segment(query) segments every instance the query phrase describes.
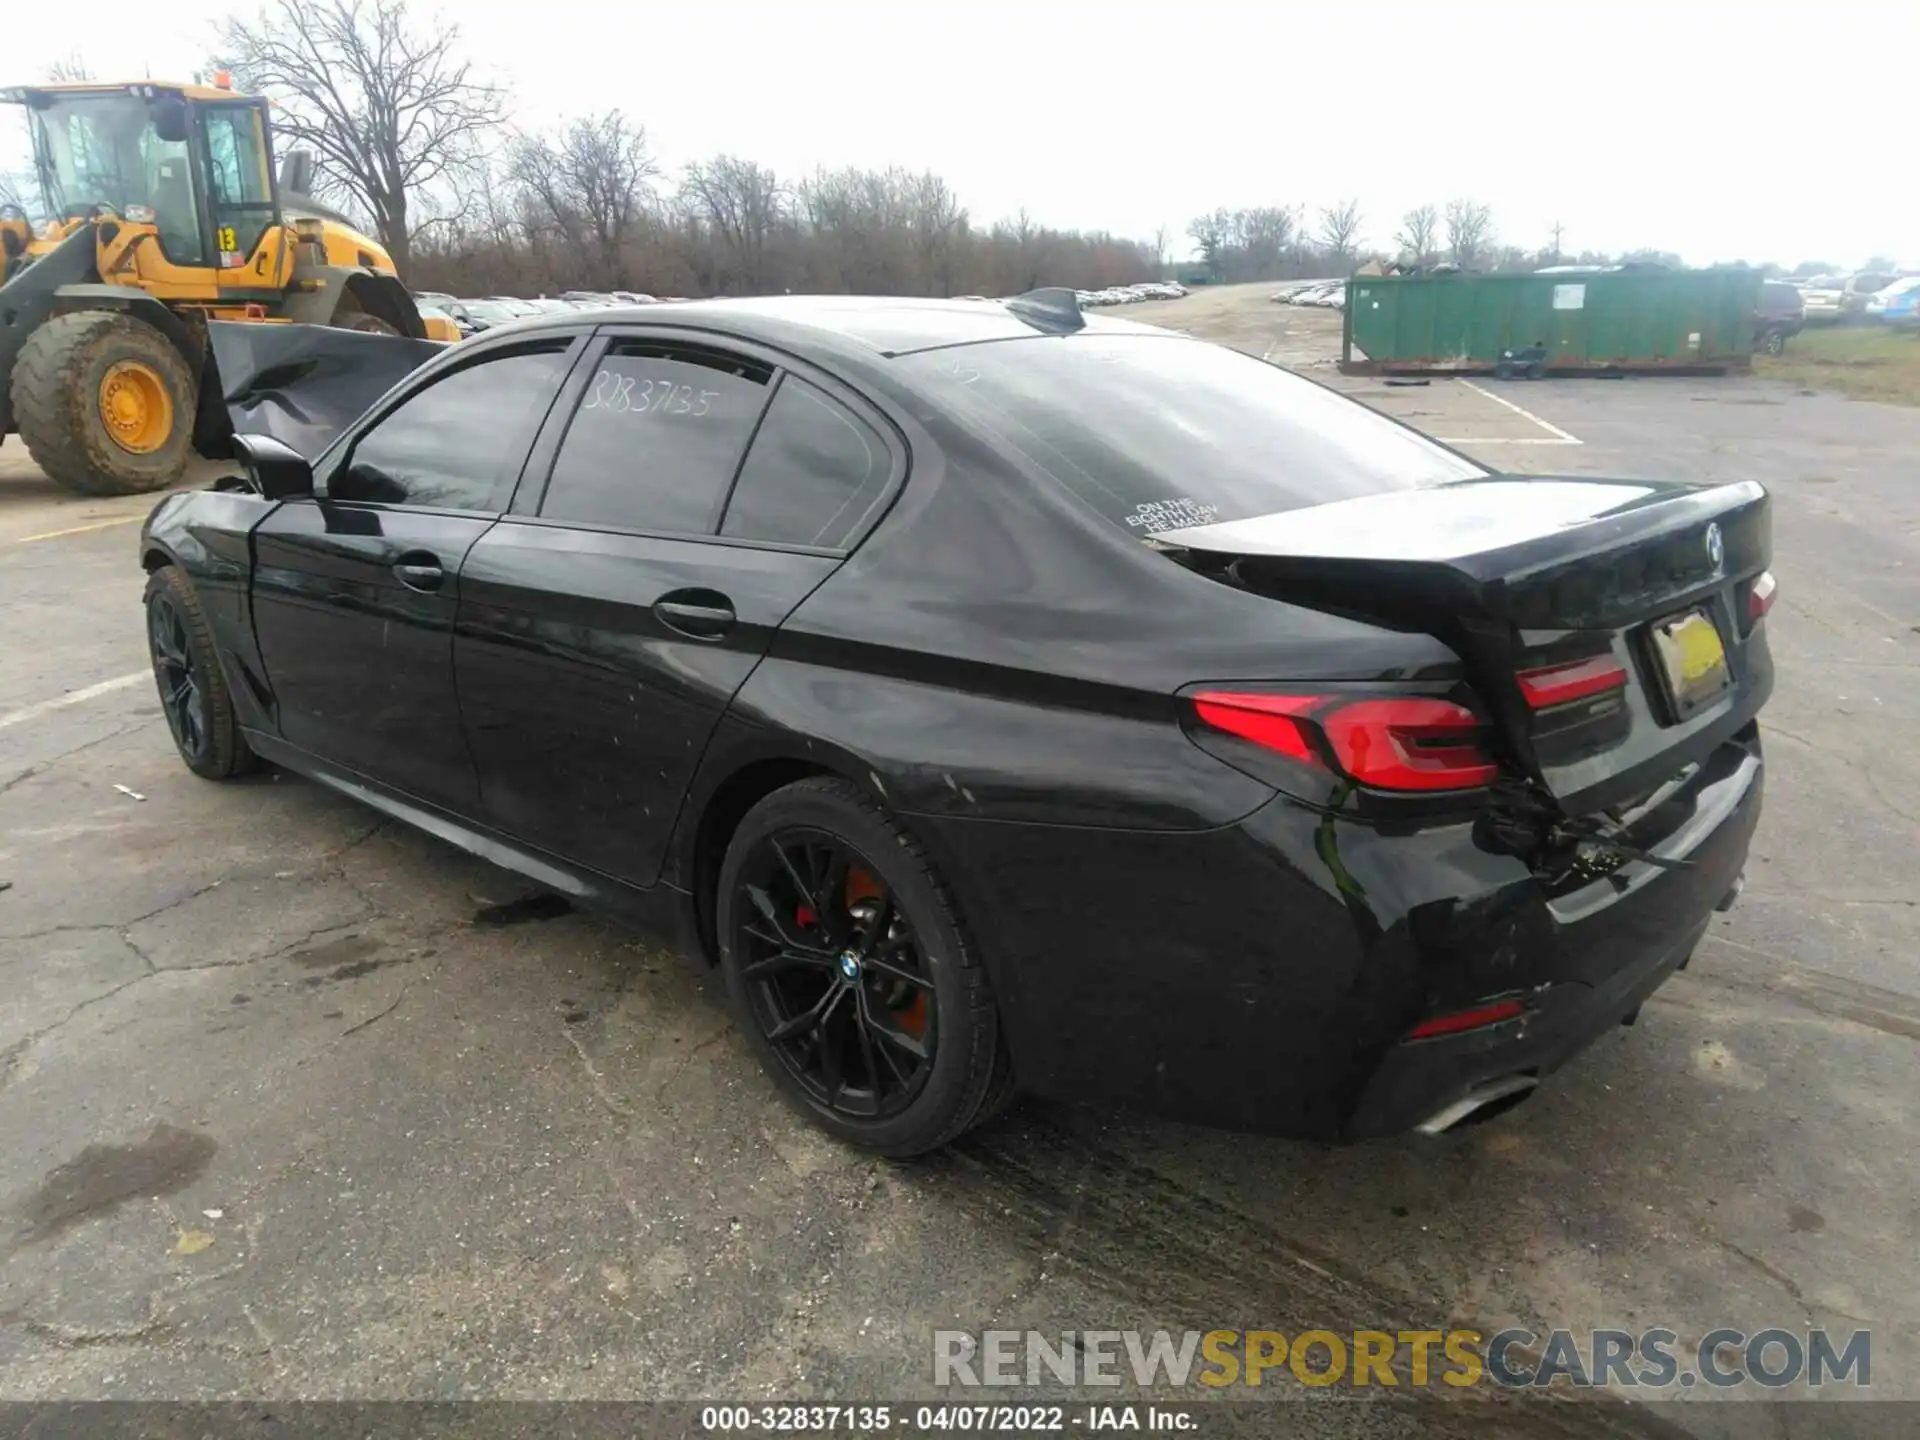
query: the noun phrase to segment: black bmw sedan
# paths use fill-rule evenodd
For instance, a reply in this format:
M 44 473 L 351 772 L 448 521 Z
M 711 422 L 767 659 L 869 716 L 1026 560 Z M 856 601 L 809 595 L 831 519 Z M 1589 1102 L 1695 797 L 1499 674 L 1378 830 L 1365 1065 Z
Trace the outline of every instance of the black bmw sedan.
M 1768 498 L 1762 488 L 1498 474 L 1317 384 L 1239 353 L 1144 325 L 1082 316 L 1066 291 L 998 303 L 791 297 L 554 316 L 501 328 L 431 358 L 313 455 L 243 435 L 244 478 L 162 501 L 141 536 L 153 665 L 175 741 L 195 773 L 221 780 L 260 760 L 307 775 L 588 905 L 674 930 L 688 953 L 722 968 L 741 1027 L 781 1090 L 834 1135 L 897 1156 L 946 1144 L 1022 1090 L 1259 1132 L 1340 1140 L 1445 1127 L 1507 1105 L 1642 1004 L 1737 894 L 1763 787 L 1756 714 L 1771 689 Z

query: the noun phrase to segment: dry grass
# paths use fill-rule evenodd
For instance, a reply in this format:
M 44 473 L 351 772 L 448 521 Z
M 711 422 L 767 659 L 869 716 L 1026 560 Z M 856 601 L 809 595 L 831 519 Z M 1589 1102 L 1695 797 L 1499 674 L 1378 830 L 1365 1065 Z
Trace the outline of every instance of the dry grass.
M 1857 398 L 1920 406 L 1920 331 L 1909 329 L 1894 331 L 1878 325 L 1850 325 L 1810 329 L 1787 340 L 1785 353 L 1778 357 L 1755 356 L 1754 374 L 1803 387 L 1833 391 Z

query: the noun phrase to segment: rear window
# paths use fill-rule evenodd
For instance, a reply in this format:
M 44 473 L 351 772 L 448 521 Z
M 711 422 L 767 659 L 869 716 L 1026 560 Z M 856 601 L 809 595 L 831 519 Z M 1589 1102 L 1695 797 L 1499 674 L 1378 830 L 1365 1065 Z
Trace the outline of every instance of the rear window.
M 1174 336 L 1081 335 L 1024 339 L 924 352 L 898 359 L 971 423 L 999 435 L 1055 480 L 1112 522 L 1142 535 L 1484 476 L 1486 470 L 1328 389 L 1236 351 Z

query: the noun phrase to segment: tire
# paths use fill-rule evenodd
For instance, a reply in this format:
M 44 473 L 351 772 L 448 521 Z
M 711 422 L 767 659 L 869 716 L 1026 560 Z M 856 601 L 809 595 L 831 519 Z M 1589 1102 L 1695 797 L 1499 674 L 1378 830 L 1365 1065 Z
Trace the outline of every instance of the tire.
M 1496 364 L 1494 371 L 1495 378 L 1502 381 L 1509 381 L 1513 378 L 1514 370 L 1510 362 L 1503 360 Z
M 145 592 L 149 649 L 161 702 L 180 756 L 192 772 L 210 780 L 226 780 L 255 768 L 257 761 L 240 732 L 206 618 L 191 583 L 177 567 L 167 564 L 151 574 Z M 183 684 L 191 695 L 181 695 Z
M 385 319 L 358 309 L 342 309 L 336 311 L 333 322 L 334 327 L 365 333 L 393 336 L 398 336 L 401 332 Z
M 800 781 L 766 797 L 741 820 L 720 869 L 715 911 L 719 961 L 739 1023 L 761 1062 L 789 1102 L 834 1137 L 882 1155 L 901 1159 L 943 1147 L 1005 1106 L 1015 1091 L 990 983 L 957 915 L 949 892 L 922 848 L 902 825 L 857 787 L 834 777 Z M 821 1012 L 826 1019 L 785 1042 L 773 1032 Z
M 1525 373 L 1528 380 L 1537 381 L 1545 379 L 1547 375 L 1547 368 L 1544 362 L 1535 362 L 1529 365 Z
M 28 336 L 15 364 L 10 390 L 15 423 L 34 460 L 49 478 L 66 489 L 89 495 L 135 494 L 163 488 L 180 480 L 188 460 L 197 405 L 197 382 L 186 360 L 164 334 L 135 316 L 121 311 L 82 311 L 49 317 Z M 102 416 L 104 390 L 116 372 L 129 369 L 147 377 L 164 396 L 165 415 L 158 442 L 138 451 L 115 437 Z

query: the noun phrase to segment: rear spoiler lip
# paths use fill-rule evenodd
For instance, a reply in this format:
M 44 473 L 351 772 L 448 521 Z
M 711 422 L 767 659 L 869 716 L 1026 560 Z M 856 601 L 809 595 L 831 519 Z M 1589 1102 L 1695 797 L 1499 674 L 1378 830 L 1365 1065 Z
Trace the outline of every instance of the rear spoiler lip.
M 1367 611 L 1424 629 L 1433 627 L 1435 606 L 1464 616 L 1544 629 L 1614 628 L 1647 617 L 1650 605 L 1671 610 L 1765 569 L 1770 559 L 1770 503 L 1765 488 L 1753 480 L 1714 485 L 1497 476 L 1418 491 L 1398 492 L 1151 535 L 1154 548 L 1224 557 L 1249 581 L 1282 583 L 1295 598 L 1353 596 L 1364 586 Z M 1466 549 L 1444 529 L 1421 529 L 1423 520 L 1443 522 L 1458 502 L 1460 519 L 1485 520 L 1491 507 L 1520 498 L 1561 504 L 1566 517 L 1480 550 Z M 1644 584 L 1630 584 L 1636 567 L 1615 564 L 1617 558 L 1648 542 L 1663 543 L 1667 568 Z M 1496 513 L 1485 529 L 1508 536 L 1527 529 L 1526 522 Z M 1723 559 L 1716 567 L 1705 541 L 1710 521 L 1720 527 Z M 1625 492 L 1621 504 L 1599 505 L 1583 518 L 1581 501 L 1601 501 L 1614 488 Z

